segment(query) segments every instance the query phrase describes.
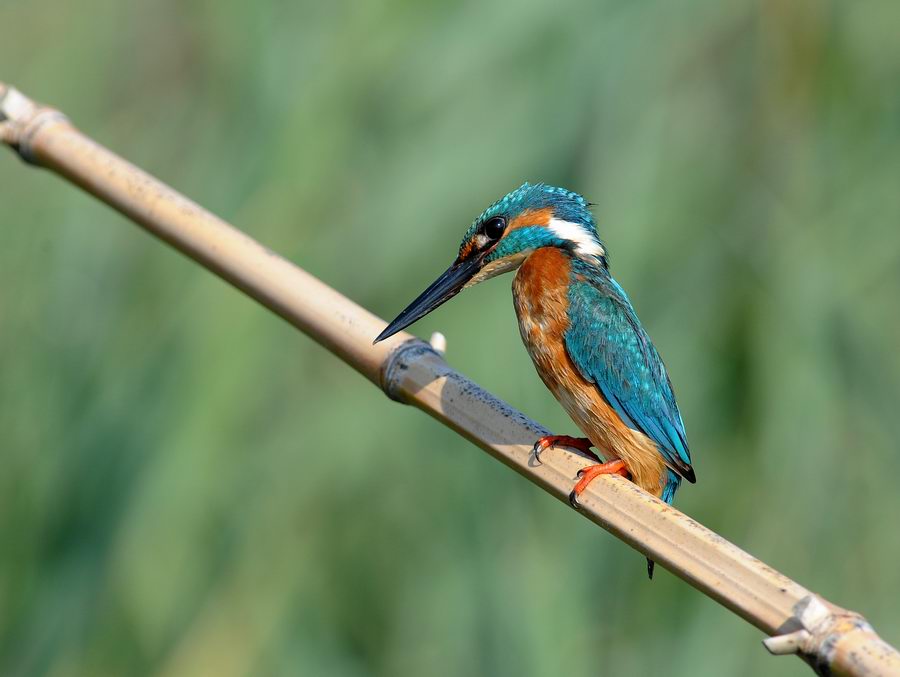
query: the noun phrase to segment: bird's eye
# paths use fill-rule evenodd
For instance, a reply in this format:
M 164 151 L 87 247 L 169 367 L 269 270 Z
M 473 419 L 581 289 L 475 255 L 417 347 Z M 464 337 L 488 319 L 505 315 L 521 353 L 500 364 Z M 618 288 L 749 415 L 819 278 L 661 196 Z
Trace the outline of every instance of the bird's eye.
M 506 219 L 500 216 L 494 216 L 484 223 L 483 230 L 484 234 L 491 240 L 497 240 L 502 236 L 506 228 Z

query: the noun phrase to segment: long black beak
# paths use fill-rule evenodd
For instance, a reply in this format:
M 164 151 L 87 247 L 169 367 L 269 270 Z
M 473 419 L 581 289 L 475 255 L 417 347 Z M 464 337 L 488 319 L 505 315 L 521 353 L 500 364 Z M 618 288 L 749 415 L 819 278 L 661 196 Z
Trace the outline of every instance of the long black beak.
M 393 320 L 375 340 L 374 343 L 384 340 L 404 329 L 429 313 L 456 295 L 465 285 L 481 268 L 480 257 L 476 256 L 464 261 L 455 263 L 448 269 Z

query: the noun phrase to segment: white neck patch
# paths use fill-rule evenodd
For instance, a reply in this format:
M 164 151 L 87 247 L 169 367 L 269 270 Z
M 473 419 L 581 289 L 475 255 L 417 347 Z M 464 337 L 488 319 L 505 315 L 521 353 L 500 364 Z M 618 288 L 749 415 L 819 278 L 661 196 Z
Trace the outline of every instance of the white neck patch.
M 575 253 L 582 257 L 605 257 L 605 250 L 583 227 L 578 224 L 555 218 L 552 218 L 549 222 L 547 227 L 555 234 L 562 239 L 571 242 L 575 245 Z

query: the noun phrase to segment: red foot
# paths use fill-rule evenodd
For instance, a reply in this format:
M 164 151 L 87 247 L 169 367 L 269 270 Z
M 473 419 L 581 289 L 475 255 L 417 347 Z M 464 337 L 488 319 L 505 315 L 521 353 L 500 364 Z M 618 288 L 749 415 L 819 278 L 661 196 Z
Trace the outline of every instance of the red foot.
M 587 466 L 578 472 L 579 479 L 569 496 L 569 501 L 574 507 L 578 508 L 578 497 L 596 477 L 606 474 L 618 474 L 626 478 L 630 479 L 630 474 L 622 460 L 617 459 L 606 463 L 597 465 Z
M 551 449 L 557 446 L 564 446 L 576 449 L 596 460 L 600 463 L 602 462 L 598 455 L 590 450 L 593 445 L 589 439 L 585 438 L 578 438 L 565 435 L 551 435 L 540 438 L 534 445 L 533 450 L 533 455 L 536 461 L 540 462 L 541 453 L 547 449 Z

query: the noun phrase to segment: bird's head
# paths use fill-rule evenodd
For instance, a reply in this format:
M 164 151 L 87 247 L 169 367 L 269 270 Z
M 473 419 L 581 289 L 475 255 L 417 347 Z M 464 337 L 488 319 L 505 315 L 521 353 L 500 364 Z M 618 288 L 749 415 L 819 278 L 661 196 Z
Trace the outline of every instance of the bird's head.
M 473 222 L 463 238 L 457 258 L 447 270 L 389 324 L 376 340 L 381 341 L 404 329 L 454 296 L 464 288 L 516 268 L 534 251 L 543 247 L 555 247 L 567 250 L 573 255 L 597 266 L 606 267 L 606 251 L 599 238 L 589 204 L 578 194 L 558 187 L 526 183 L 490 206 Z

